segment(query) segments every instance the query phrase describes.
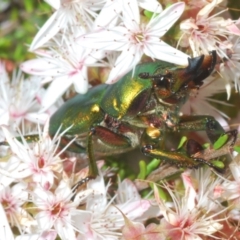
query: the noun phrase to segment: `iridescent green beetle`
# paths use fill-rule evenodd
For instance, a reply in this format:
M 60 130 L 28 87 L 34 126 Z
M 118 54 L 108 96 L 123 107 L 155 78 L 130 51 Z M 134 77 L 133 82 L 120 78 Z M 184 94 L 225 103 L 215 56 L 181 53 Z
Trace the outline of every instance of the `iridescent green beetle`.
M 179 166 L 192 168 L 204 164 L 214 167 L 211 163 L 203 159 L 191 157 L 191 154 L 196 152 L 196 148 L 189 144 L 189 154 L 184 154 L 179 151 L 167 151 L 165 147 L 165 137 L 171 133 L 183 131 L 196 131 L 205 130 L 211 142 L 216 141 L 221 135 L 225 133 L 220 124 L 211 116 L 186 116 L 180 117 L 179 114 L 181 107 L 187 100 L 192 89 L 197 88 L 203 84 L 203 80 L 210 75 L 216 64 L 216 52 L 214 51 L 208 55 L 204 55 L 195 58 L 189 59 L 189 65 L 185 68 L 176 66 L 172 64 L 160 61 L 141 64 L 135 67 L 134 73 L 130 72 L 113 85 L 102 84 L 90 89 L 88 93 L 84 95 L 77 95 L 63 104 L 58 111 L 53 114 L 50 120 L 50 127 L 49 132 L 52 137 L 60 127 L 63 132 L 72 125 L 62 138 L 62 143 L 67 142 L 76 137 L 76 139 L 70 146 L 68 150 L 75 152 L 87 152 L 89 160 L 89 176 L 86 180 L 96 177 L 98 173 L 95 156 L 104 155 L 116 154 L 128 151 L 139 146 L 144 154 L 150 156 L 166 160 Z

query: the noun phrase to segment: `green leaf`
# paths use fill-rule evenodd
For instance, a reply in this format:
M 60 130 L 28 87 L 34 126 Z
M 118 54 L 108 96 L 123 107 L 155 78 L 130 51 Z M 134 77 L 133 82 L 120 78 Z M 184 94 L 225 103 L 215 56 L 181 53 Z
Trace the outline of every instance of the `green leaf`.
M 222 169 L 225 167 L 224 163 L 221 161 L 216 160 L 212 160 L 211 163 L 216 167 Z
M 210 143 L 205 143 L 201 146 L 205 149 L 206 149 L 210 147 Z
M 220 136 L 217 141 L 213 144 L 213 148 L 216 150 L 220 148 L 226 143 L 228 139 L 228 135 L 227 134 L 223 134 L 225 135 Z
M 27 11 L 27 12 L 31 13 L 34 9 L 33 2 L 28 0 L 24 0 L 24 4 L 25 8 Z
M 144 10 L 144 15 L 149 19 L 151 19 L 154 13 L 147 10 Z
M 153 190 L 155 195 L 157 194 L 159 198 L 163 200 L 163 201 L 167 201 L 168 199 L 168 194 L 163 190 L 165 189 L 156 186 L 156 184 L 150 184 L 150 186 Z
M 156 17 L 160 14 L 156 13 L 146 10 L 144 10 L 144 16 L 145 16 L 149 19 L 151 19 Z
M 185 136 L 183 136 L 180 140 L 179 144 L 177 149 L 180 149 L 184 144 L 187 140 L 187 137 Z
M 139 165 L 140 171 L 137 177 L 139 179 L 145 179 L 146 178 L 146 174 L 147 170 L 146 163 L 144 160 L 140 160 L 142 161 L 139 161 Z
M 123 180 L 125 176 L 125 172 L 124 169 L 120 169 L 118 172 L 118 174 L 121 180 Z
M 240 146 L 234 146 L 233 150 L 234 148 L 234 152 L 235 151 L 239 153 L 240 153 Z
M 159 166 L 160 162 L 160 160 L 158 159 L 154 159 L 149 163 L 148 163 L 146 171 L 147 176 L 148 175 Z

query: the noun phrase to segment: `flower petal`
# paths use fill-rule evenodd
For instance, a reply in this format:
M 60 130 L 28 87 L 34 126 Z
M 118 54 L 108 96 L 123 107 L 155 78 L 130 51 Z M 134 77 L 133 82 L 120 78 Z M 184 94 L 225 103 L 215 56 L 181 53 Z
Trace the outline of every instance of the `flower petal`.
M 124 24 L 130 29 L 134 29 L 135 27 L 136 24 L 137 26 L 140 22 L 140 18 L 139 9 L 138 5 L 137 0 L 133 0 L 129 1 L 122 1 L 123 20 Z
M 65 16 L 64 12 L 56 11 L 48 20 L 42 27 L 34 38 L 29 50 L 32 51 L 33 51 L 41 46 L 58 33 L 61 27 L 65 21 Z
M 107 80 L 106 83 L 111 83 L 111 84 L 115 82 L 121 77 L 128 72 L 137 64 L 138 64 L 143 54 L 141 49 L 138 50 L 137 48 L 130 48 L 129 51 L 123 51 L 117 59 L 114 67 L 111 71 Z
M 78 72 L 71 76 L 72 82 L 73 80 L 74 87 L 77 93 L 84 94 L 87 92 L 88 88 L 87 70 L 87 67 L 83 66 L 85 67 L 82 67 L 81 71 Z
M 122 9 L 120 3 L 119 5 L 119 1 L 107 1 L 105 5 L 100 12 L 94 22 L 93 30 L 94 28 L 95 30 L 102 27 L 110 26 L 111 27 L 116 25 L 118 19 L 118 15 L 121 11 Z
M 46 2 L 50 5 L 55 9 L 56 9 L 56 10 L 60 8 L 61 4 L 61 0 L 43 0 Z
M 162 11 L 162 7 L 160 3 L 158 1 L 154 0 L 138 0 L 138 3 L 140 7 L 149 11 L 156 13 L 160 13 Z
M 169 62 L 176 64 L 187 66 L 188 64 L 188 60 L 189 56 L 186 54 L 174 48 L 162 41 L 160 42 L 154 42 L 151 44 L 146 45 L 144 49 L 144 53 L 149 56 L 157 59 Z
M 145 229 L 144 225 L 141 223 L 137 222 L 133 222 L 128 219 L 125 216 L 125 224 L 122 230 L 123 238 L 124 239 L 139 239 L 139 236 L 144 236 L 142 235 L 146 236 Z M 145 237 L 143 238 L 147 239 Z
M 184 10 L 185 6 L 185 4 L 184 2 L 180 2 L 175 4 L 174 4 L 169 7 L 162 12 L 157 16 L 156 17 L 151 19 L 151 20 L 147 26 L 148 29 L 152 29 L 150 31 L 150 33 L 152 33 L 156 32 L 156 35 L 159 36 L 163 36 L 172 26 L 179 18 L 182 14 Z
M 214 0 L 208 4 L 198 12 L 197 17 L 198 18 L 202 18 L 206 17 L 204 18 L 208 17 L 209 13 L 216 7 L 216 5 L 223 1 L 223 0 Z
M 57 78 L 53 81 L 52 82 L 48 88 L 45 95 L 42 100 L 42 107 L 41 112 L 43 112 L 46 110 L 58 100 L 62 95 L 69 87 L 72 83 L 72 81 L 71 77 L 68 78 L 65 76 Z
M 50 76 L 58 74 L 58 69 L 54 63 L 46 58 L 40 58 L 38 59 L 34 59 L 26 61 L 20 65 L 21 70 L 27 73 L 35 75 L 46 76 Z
M 112 28 L 110 31 L 106 30 L 99 30 L 93 33 L 82 35 L 76 39 L 77 43 L 82 46 L 85 47 L 93 49 L 102 50 L 108 50 L 121 51 L 126 44 L 127 40 L 125 36 L 126 32 L 127 33 L 125 28 L 120 26 L 119 26 Z
M 141 198 L 138 192 L 136 187 L 133 182 L 128 179 L 126 179 L 121 182 L 119 179 L 118 193 L 117 196 L 116 200 L 117 198 L 118 203 L 123 203 L 129 201 L 136 201 L 141 199 Z
M 6 216 L 6 214 L 3 208 L 2 204 L 0 204 L 0 214 L 1 218 L 0 225 L 0 239 L 14 240 L 14 237 L 11 229 L 9 225 L 8 220 Z

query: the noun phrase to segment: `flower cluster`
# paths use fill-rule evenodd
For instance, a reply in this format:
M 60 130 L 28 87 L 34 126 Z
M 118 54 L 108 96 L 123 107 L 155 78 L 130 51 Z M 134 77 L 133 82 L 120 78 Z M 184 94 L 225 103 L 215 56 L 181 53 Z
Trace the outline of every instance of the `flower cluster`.
M 40 57 L 21 63 L 21 68 L 24 72 L 41 77 L 41 86 L 51 82 L 42 101 L 42 110 L 46 110 L 51 106 L 65 93 L 73 86 L 75 91 L 82 94 L 86 92 L 96 78 L 107 83 L 114 83 L 135 66 L 146 58 L 162 60 L 186 66 L 189 55 L 196 56 L 209 53 L 209 51 L 216 50 L 219 57 L 219 66 L 216 70 L 219 79 L 224 79 L 225 83 L 221 85 L 227 92 L 229 99 L 233 83 L 237 92 L 239 88 L 239 59 L 238 52 L 240 31 L 238 27 L 238 21 L 226 17 L 227 7 L 222 10 L 223 0 L 203 1 L 197 4 L 190 2 L 187 8 L 183 2 L 174 3 L 165 9 L 160 3 L 155 0 L 146 1 L 138 0 L 129 1 L 122 0 L 104 1 L 56 1 L 47 1 L 55 9 L 54 13 L 38 32 L 29 49 Z M 169 30 L 185 11 L 184 15 L 189 16 L 180 22 L 179 29 L 175 31 L 174 37 L 168 34 Z M 177 49 L 172 46 L 177 44 L 181 49 Z M 208 90 L 213 94 L 217 92 Z
M 233 89 L 238 92 L 240 88 L 240 37 L 239 20 L 232 20 L 223 0 L 181 1 L 173 0 L 169 1 L 143 0 L 45 0 L 53 9 L 53 14 L 38 31 L 29 48 L 37 57 L 22 63 L 19 70 L 12 73 L 10 78 L 2 61 L 0 64 L 0 239 L 17 240 L 94 239 L 172 239 L 239 239 L 240 173 L 239 148 L 236 148 L 226 175 L 220 175 L 209 168 L 182 171 L 181 176 L 175 168 L 170 181 L 164 181 L 161 185 L 149 184 L 150 178 L 139 184 L 126 178 L 122 180 L 115 175 L 116 169 L 103 169 L 103 161 L 97 162 L 99 176 L 86 183 L 78 185 L 79 181 L 88 177 L 88 167 L 83 169 L 78 166 L 86 164 L 86 154 L 74 154 L 68 151 L 68 147 L 74 142 L 82 144 L 85 134 L 74 133 L 72 141 L 63 135 L 74 126 L 70 125 L 63 131 L 58 130 L 53 137 L 49 132 L 49 118 L 65 101 L 77 94 L 84 94 L 93 86 L 100 83 L 113 84 L 128 72 L 135 69 L 136 64 L 160 60 L 187 67 L 189 57 L 196 57 L 216 49 L 217 63 L 212 75 L 207 78 L 199 89 L 193 89 L 188 100 L 181 110 L 183 114 L 213 115 L 224 127 L 228 128 L 229 116 L 220 109 L 215 108 L 211 103 L 235 107 L 221 99 L 214 99 L 214 95 L 226 92 L 229 100 Z M 139 193 L 143 186 L 149 187 L 147 192 Z M 84 142 L 82 147 L 89 146 Z
M 64 149 L 60 152 L 57 151 L 61 135 L 55 136 L 52 140 L 47 133 L 48 126 L 46 124 L 44 132 L 39 132 L 38 141 L 33 143 L 28 144 L 22 135 L 21 141 L 13 137 L 6 127 L 1 127 L 10 146 L 11 151 L 7 155 L 5 161 L 1 163 L 0 192 L 0 205 L 2 209 L 2 215 L 5 219 L 1 221 L 0 230 L 0 235 L 1 239 L 54 239 L 58 236 L 62 239 L 118 239 L 122 228 L 124 224 L 124 219 L 119 209 L 132 220 L 136 220 L 143 221 L 154 216 L 156 207 L 152 206 L 152 200 L 142 199 L 133 183 L 127 179 L 118 182 L 118 189 L 112 199 L 108 194 L 110 182 L 106 185 L 103 178 L 103 173 L 99 170 L 100 176 L 89 182 L 87 188 L 78 192 L 75 191 L 74 186 L 75 181 L 79 181 L 87 176 L 88 170 L 84 169 L 77 174 L 74 173 L 74 164 L 76 164 L 76 158 L 62 157 Z M 20 236 L 15 238 L 9 226 L 17 230 L 13 233 Z M 97 164 L 101 167 L 102 163 Z

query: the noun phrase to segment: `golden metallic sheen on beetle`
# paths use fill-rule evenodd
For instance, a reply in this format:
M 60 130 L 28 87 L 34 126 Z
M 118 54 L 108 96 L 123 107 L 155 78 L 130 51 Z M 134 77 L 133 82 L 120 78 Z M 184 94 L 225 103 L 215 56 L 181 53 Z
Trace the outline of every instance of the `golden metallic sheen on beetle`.
M 159 138 L 160 134 L 160 130 L 154 127 L 148 127 L 146 130 L 147 135 L 153 139 L 158 138 Z

